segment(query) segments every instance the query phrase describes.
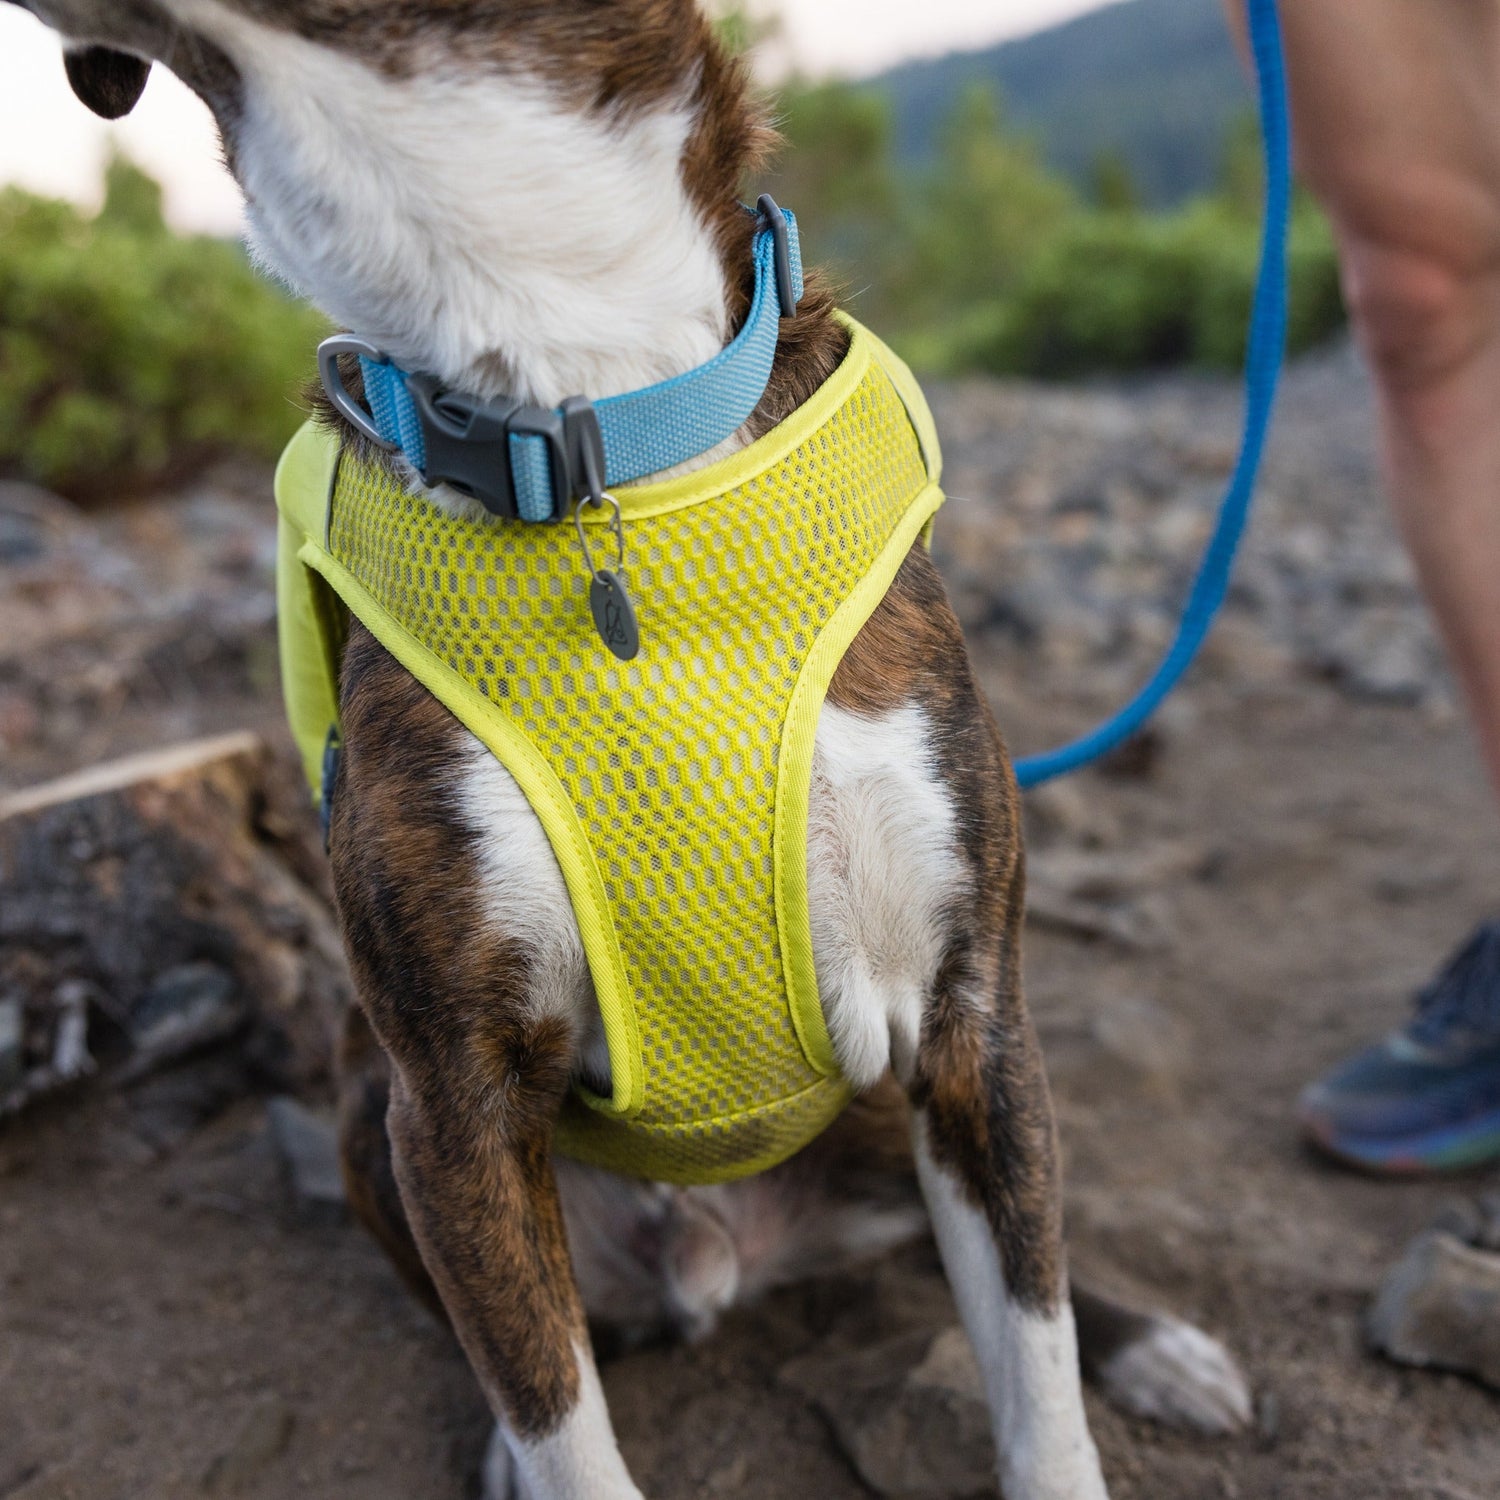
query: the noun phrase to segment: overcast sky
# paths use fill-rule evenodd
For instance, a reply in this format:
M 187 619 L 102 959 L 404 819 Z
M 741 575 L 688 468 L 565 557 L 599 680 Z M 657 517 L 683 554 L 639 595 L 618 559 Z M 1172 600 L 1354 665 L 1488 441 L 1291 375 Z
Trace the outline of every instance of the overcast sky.
M 175 80 L 156 69 L 141 105 L 128 120 L 109 127 L 83 110 L 66 86 L 55 38 L 22 10 L 0 5 L 0 179 L 89 202 L 97 201 L 101 168 L 111 136 L 166 184 L 170 217 L 184 228 L 231 231 L 239 220 L 238 194 L 217 162 L 214 130 L 203 108 Z M 774 60 L 812 74 L 865 75 L 904 58 L 974 46 L 1024 33 L 1096 7 L 1104 0 L 859 0 L 759 0 L 753 8 L 770 8 L 781 15 L 785 33 Z

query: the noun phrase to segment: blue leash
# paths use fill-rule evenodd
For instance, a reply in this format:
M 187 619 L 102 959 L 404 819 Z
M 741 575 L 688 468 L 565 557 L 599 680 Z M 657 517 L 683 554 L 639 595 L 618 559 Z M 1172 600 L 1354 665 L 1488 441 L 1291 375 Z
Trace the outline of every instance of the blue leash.
M 1177 685 L 1200 650 L 1225 599 L 1234 560 L 1248 518 L 1274 404 L 1284 351 L 1287 319 L 1287 236 L 1291 202 L 1290 127 L 1284 56 L 1276 0 L 1248 0 L 1248 18 L 1257 78 L 1265 160 L 1266 184 L 1261 257 L 1250 323 L 1245 376 L 1245 422 L 1240 450 L 1213 533 L 1194 582 L 1175 639 L 1159 667 L 1137 696 L 1107 721 L 1078 740 L 1048 752 L 1020 759 L 1014 764 L 1018 783 L 1027 789 L 1096 762 L 1141 729 Z

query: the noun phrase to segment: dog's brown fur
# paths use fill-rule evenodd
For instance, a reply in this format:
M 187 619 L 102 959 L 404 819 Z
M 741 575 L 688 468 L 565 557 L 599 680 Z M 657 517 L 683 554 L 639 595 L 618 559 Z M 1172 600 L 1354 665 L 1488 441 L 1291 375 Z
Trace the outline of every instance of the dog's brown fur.
M 362 1010 L 350 1019 L 343 1045 L 341 1133 L 351 1200 L 416 1290 L 449 1317 L 487 1393 L 513 1435 L 529 1440 L 557 1431 L 581 1398 L 579 1348 L 587 1336 L 550 1155 L 553 1124 L 568 1089 L 577 1041 L 563 1021 L 528 1018 L 529 954 L 484 917 L 477 840 L 455 804 L 470 745 L 455 719 L 356 623 L 343 656 L 340 693 L 345 748 L 330 837 L 335 883 Z M 869 718 L 914 705 L 931 733 L 936 775 L 953 807 L 967 878 L 933 995 L 928 997 L 908 1090 L 934 1157 L 994 1232 L 1008 1297 L 1032 1314 L 1055 1313 L 1065 1288 L 1056 1143 L 1045 1077 L 1021 992 L 1019 946 L 1024 877 L 1017 795 L 1002 741 L 973 679 L 956 621 L 925 549 L 915 548 L 838 669 L 828 695 L 832 705 Z M 685 106 L 694 122 L 681 158 L 682 181 L 720 253 L 728 327 L 742 323 L 753 289 L 750 237 L 738 197 L 775 142 L 741 63 L 727 56 L 691 0 L 221 0 L 251 17 L 352 55 L 394 77 L 420 77 L 431 61 L 546 81 L 562 99 L 626 127 L 632 116 L 665 106 Z M 161 0 L 36 0 L 85 20 L 83 38 L 169 61 L 215 110 L 232 166 L 245 81 L 218 49 L 170 21 Z M 837 367 L 848 346 L 826 287 L 813 275 L 796 316 L 783 321 L 774 372 L 748 432 L 763 434 L 807 400 Z M 910 1154 L 890 1148 L 893 1113 L 872 1100 L 785 1170 L 856 1175 L 867 1166 L 909 1176 Z M 136 74 L 95 56 L 83 90 L 108 109 Z M 1132 1332 L 1090 1298 L 1095 1333 L 1111 1348 Z M 482 356 L 503 373 L 506 350 Z
M 357 625 L 343 655 L 341 701 L 345 749 L 331 832 L 333 871 L 348 950 L 364 1011 L 393 1065 L 387 1116 L 393 1173 L 415 1245 L 482 1383 L 499 1396 L 518 1433 L 543 1433 L 555 1427 L 576 1402 L 578 1374 L 572 1348 L 586 1335 L 550 1164 L 552 1124 L 569 1083 L 572 1039 L 561 1022 L 521 1020 L 506 998 L 523 993 L 528 960 L 519 946 L 495 935 L 479 909 L 480 875 L 469 832 L 451 806 L 462 732 L 450 714 Z M 356 1187 L 354 1201 L 411 1270 L 393 1204 L 381 1189 L 382 1159 L 368 1151 L 346 1157 L 346 1171 L 358 1184 L 373 1162 L 376 1179 Z
M 513 1429 L 525 1437 L 552 1431 L 577 1397 L 571 1347 L 583 1326 L 547 1156 L 552 1123 L 566 1087 L 569 1039 L 560 1028 L 517 1029 L 509 997 L 522 994 L 526 956 L 486 936 L 475 915 L 476 860 L 448 798 L 460 772 L 457 724 L 357 626 L 347 646 L 341 692 L 346 756 L 331 830 L 335 873 L 348 944 L 368 1018 L 394 1065 L 388 1112 L 395 1173 L 373 1138 L 372 1112 L 346 1100 L 344 1145 L 356 1206 L 411 1280 L 424 1284 L 411 1251 L 416 1248 L 483 1381 L 500 1394 Z M 926 551 L 918 546 L 843 661 L 830 688 L 831 702 L 868 716 L 913 703 L 928 717 L 978 895 L 962 920 L 922 1033 L 912 1100 L 928 1112 L 933 1150 L 993 1225 L 1012 1295 L 1027 1309 L 1054 1312 L 1064 1285 L 1056 1151 L 1045 1079 L 1020 991 L 1018 948 L 1023 879 L 1016 793 L 999 735 L 971 675 L 959 628 Z M 615 50 L 619 36 L 592 24 L 590 7 L 551 6 L 526 45 L 566 40 L 574 76 L 598 79 L 593 107 L 632 108 L 696 71 L 705 109 L 683 163 L 691 189 L 715 225 L 735 319 L 746 309 L 752 274 L 744 213 L 733 205 L 734 189 L 763 157 L 770 139 L 738 64 L 726 61 L 702 22 L 686 23 L 678 0 L 646 0 L 605 10 L 665 24 L 671 45 Z M 834 372 L 848 345 L 829 294 L 814 278 L 795 318 L 784 322 L 771 383 L 749 426 L 754 435 L 769 430 L 799 406 Z M 342 0 L 300 6 L 311 35 L 348 12 Z M 413 57 L 415 17 L 391 30 L 390 67 Z M 421 24 L 464 26 L 468 7 L 453 3 Z M 407 1234 L 388 1182 L 395 1181 L 412 1222 Z M 597 70 L 577 64 L 598 46 Z

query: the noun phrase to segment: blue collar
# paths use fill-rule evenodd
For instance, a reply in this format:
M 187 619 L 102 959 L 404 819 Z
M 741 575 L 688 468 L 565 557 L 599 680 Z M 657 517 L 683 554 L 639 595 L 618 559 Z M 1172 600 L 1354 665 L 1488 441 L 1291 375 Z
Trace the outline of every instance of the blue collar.
M 598 498 L 607 488 L 675 467 L 713 449 L 738 431 L 758 406 L 772 370 L 781 319 L 793 315 L 804 290 L 796 219 L 765 194 L 759 200 L 754 244 L 755 290 L 747 320 L 733 341 L 705 365 L 644 389 L 596 401 L 574 396 L 555 409 L 528 406 L 507 396 L 488 401 L 447 390 L 434 377 L 403 371 L 365 339 L 345 334 L 325 341 L 319 348 L 320 375 L 331 402 L 358 431 L 387 452 L 402 452 L 429 486 L 445 484 L 475 498 L 494 514 L 531 521 L 563 519 L 573 499 Z M 369 412 L 354 402 L 339 378 L 337 357 L 347 352 L 359 356 Z

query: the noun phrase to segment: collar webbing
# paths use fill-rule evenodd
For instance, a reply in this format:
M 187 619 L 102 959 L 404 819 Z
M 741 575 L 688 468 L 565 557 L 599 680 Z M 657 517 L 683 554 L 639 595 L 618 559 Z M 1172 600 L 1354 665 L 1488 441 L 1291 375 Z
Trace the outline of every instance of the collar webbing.
M 492 512 L 533 522 L 560 519 L 571 500 L 675 467 L 717 447 L 747 422 L 764 393 L 774 361 L 781 317 L 791 316 L 804 290 L 796 218 L 763 195 L 754 242 L 755 291 L 746 321 L 734 340 L 708 363 L 642 390 L 594 401 L 575 396 L 556 409 L 529 406 L 504 396 L 488 402 L 443 389 L 433 377 L 404 371 L 364 340 L 345 336 L 327 341 L 320 351 L 320 368 L 331 400 L 359 429 L 389 451 L 401 451 L 428 485 L 448 484 L 479 499 Z M 336 356 L 348 351 L 359 355 L 370 414 L 356 406 L 338 378 Z

